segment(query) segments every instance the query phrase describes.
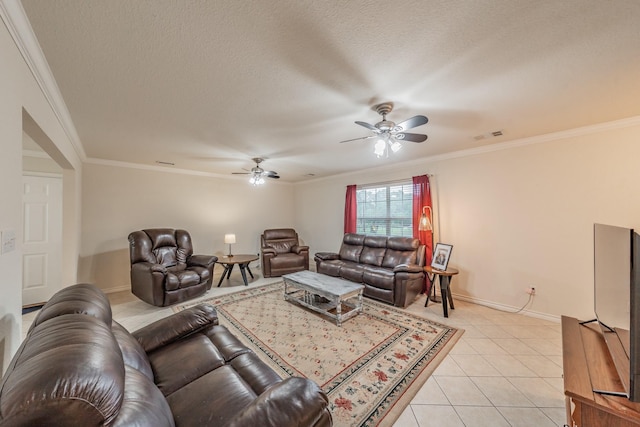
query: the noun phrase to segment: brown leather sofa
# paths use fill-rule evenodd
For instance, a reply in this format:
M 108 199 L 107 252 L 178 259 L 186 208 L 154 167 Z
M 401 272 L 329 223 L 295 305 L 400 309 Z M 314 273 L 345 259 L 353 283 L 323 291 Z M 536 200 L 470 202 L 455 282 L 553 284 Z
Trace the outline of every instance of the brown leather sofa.
M 158 228 L 132 232 L 128 237 L 130 249 L 131 274 L 131 287 L 132 293 L 142 300 L 155 306 L 163 307 L 187 300 L 204 294 L 212 285 L 214 264 L 219 259 L 215 256 L 203 255 L 193 255 L 193 248 L 191 238 L 187 231 L 167 228 Z
M 424 281 L 425 246 L 417 239 L 402 237 L 370 236 L 358 234 L 348 233 L 344 235 L 339 253 L 321 252 L 315 254 L 314 258 L 317 272 L 363 284 L 365 296 L 386 302 L 399 307 L 406 307 L 422 292 Z
M 283 275 L 309 269 L 309 247 L 299 244 L 298 234 L 294 229 L 284 228 L 279 229 L 271 229 L 265 230 L 261 236 L 262 272 L 264 277 L 278 277 Z
M 315 383 L 305 378 L 291 377 L 283 380 L 223 326 L 219 325 L 216 311 L 212 306 L 203 304 L 167 317 L 145 327 L 132 334 L 114 320 L 107 297 L 95 285 L 79 284 L 61 290 L 44 306 L 33 323 L 25 339 L 10 363 L 0 385 L 0 426 L 136 426 L 140 427 L 191 426 L 332 426 L 332 419 L 327 407 L 327 397 Z

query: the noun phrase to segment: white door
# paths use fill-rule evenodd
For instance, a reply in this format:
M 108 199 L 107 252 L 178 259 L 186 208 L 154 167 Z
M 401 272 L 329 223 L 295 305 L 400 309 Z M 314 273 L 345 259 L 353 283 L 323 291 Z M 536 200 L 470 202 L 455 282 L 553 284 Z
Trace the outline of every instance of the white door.
M 62 267 L 61 263 L 62 241 L 62 177 L 23 175 L 23 279 L 22 288 L 23 306 L 36 305 L 47 301 L 61 287 Z

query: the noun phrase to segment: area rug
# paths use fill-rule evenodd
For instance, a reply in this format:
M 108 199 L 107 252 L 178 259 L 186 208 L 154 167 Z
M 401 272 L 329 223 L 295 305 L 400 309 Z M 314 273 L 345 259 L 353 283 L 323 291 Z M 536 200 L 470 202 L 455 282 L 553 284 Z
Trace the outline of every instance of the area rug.
M 319 314 L 284 300 L 282 283 L 277 283 L 177 306 L 173 310 L 178 311 L 203 302 L 214 305 L 217 310 L 220 324 L 227 326 L 242 342 L 254 351 L 281 376 L 302 376 L 314 380 L 327 393 L 335 426 L 391 426 L 440 362 L 453 346 L 463 331 L 430 321 L 400 309 L 365 298 L 362 313 L 344 322 L 341 327 Z

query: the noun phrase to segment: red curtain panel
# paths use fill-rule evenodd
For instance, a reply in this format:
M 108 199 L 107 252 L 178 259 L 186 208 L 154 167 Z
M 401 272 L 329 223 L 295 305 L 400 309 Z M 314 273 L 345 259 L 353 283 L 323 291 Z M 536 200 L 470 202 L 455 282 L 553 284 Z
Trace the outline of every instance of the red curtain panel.
M 344 233 L 356 233 L 357 211 L 356 185 L 348 185 L 346 191 L 345 207 L 344 226 Z

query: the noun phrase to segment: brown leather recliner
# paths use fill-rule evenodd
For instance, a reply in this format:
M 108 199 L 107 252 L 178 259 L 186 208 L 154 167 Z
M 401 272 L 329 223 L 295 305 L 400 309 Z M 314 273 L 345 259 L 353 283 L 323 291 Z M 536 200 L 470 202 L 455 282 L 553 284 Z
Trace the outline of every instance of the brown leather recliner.
M 202 295 L 211 288 L 213 277 L 213 269 L 218 257 L 206 255 L 193 255 L 192 239 L 187 231 L 164 228 L 159 228 L 132 232 L 128 237 L 130 247 L 131 275 L 131 285 L 132 293 L 142 300 L 152 305 L 161 307 L 170 305 Z
M 309 246 L 299 245 L 298 233 L 294 229 L 282 228 L 280 229 L 271 229 L 265 230 L 261 236 L 262 271 L 264 277 L 276 277 L 295 272 L 309 269 Z

